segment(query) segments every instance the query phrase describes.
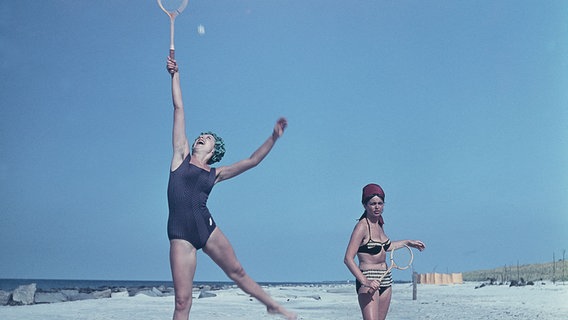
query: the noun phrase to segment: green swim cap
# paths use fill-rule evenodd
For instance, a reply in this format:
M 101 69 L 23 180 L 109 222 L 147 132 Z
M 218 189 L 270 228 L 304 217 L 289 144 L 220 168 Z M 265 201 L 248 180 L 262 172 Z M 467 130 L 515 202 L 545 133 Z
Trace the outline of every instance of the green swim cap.
M 199 135 L 210 135 L 214 137 L 215 141 L 214 152 L 212 156 L 208 162 L 208 164 L 212 164 L 220 161 L 223 157 L 225 153 L 225 145 L 223 139 L 214 133 L 210 131 L 206 132 L 203 132 Z M 195 142 L 199 137 L 194 140 L 194 144 Z M 192 153 L 194 148 L 192 146 Z

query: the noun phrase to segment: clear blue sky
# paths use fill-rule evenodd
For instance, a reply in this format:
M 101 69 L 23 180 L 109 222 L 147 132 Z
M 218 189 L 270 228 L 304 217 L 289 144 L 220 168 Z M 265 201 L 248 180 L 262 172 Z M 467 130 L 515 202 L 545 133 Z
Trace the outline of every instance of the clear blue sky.
M 456 272 L 552 260 L 553 251 L 559 259 L 568 242 L 568 1 L 448 1 L 223 0 L 215 1 L 193 0 L 176 22 L 176 42 L 190 138 L 205 130 L 213 130 L 225 138 L 227 153 L 221 166 L 249 156 L 269 135 L 278 116 L 288 117 L 289 129 L 260 166 L 214 188 L 208 204 L 218 224 L 228 236 L 247 272 L 257 281 L 315 281 L 352 279 L 342 260 L 351 231 L 362 211 L 360 189 L 369 182 L 381 183 L 386 192 L 385 231 L 392 239 L 421 238 L 429 248 L 416 256 L 415 267 L 418 272 Z M 166 192 L 171 150 L 172 113 L 169 76 L 164 66 L 169 44 L 169 20 L 153 0 L 72 1 L 68 0 L 29 1 L 7 0 L 0 3 L 0 260 L 0 278 L 33 278 L 170 280 L 166 224 L 168 214 Z M 201 252 L 195 280 L 226 280 L 224 274 Z M 199 25 L 205 26 L 205 34 L 198 34 Z M 409 277 L 408 271 L 394 277 Z

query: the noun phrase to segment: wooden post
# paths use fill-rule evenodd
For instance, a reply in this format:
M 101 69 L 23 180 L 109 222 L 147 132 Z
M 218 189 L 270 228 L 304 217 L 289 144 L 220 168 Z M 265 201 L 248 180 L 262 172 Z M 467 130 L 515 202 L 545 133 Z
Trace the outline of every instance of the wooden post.
M 415 272 L 413 272 L 412 283 L 413 281 L 413 300 L 417 300 L 417 280 L 418 274 Z
M 555 284 L 556 278 L 556 267 L 555 254 L 553 251 L 553 275 L 552 280 L 553 284 Z
M 565 276 L 565 255 L 566 251 L 564 248 L 563 252 L 562 265 L 562 280 L 564 286 Z

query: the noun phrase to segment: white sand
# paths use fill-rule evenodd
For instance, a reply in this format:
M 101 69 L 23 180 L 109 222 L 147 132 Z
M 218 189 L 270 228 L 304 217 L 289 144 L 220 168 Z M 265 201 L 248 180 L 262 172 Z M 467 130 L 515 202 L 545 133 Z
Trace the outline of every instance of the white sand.
M 433 285 L 418 285 L 418 300 L 412 301 L 412 286 L 408 284 L 396 284 L 393 289 L 393 298 L 387 319 L 519 319 L 568 319 L 568 284 L 550 284 L 521 287 L 489 286 L 478 289 L 473 288 L 479 283 L 467 283 L 462 285 L 439 286 Z M 173 308 L 173 297 L 149 297 L 140 295 L 135 297 L 115 297 L 108 299 L 92 300 L 25 306 L 10 306 L 0 307 L 0 320 L 42 320 L 149 319 L 171 319 Z M 361 319 L 353 285 L 324 285 L 316 286 L 271 287 L 266 289 L 274 298 L 288 308 L 298 313 L 301 319 L 327 320 L 332 319 Z M 236 288 L 212 291 L 218 296 L 194 300 L 190 319 L 205 319 L 209 320 L 222 319 L 279 319 L 279 317 L 267 315 L 263 306 Z

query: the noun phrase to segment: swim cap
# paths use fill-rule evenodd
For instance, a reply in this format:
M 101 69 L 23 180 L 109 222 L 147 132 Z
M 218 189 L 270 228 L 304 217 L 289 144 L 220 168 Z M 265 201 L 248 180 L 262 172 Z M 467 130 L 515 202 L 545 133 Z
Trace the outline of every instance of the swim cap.
M 368 200 L 374 196 L 379 196 L 384 202 L 385 196 L 383 189 L 377 184 L 368 184 L 363 188 L 362 195 L 362 203 L 365 204 Z
M 214 151 L 213 155 L 212 156 L 208 162 L 208 164 L 212 164 L 220 161 L 223 157 L 225 153 L 225 145 L 223 139 L 214 133 L 210 131 L 206 132 L 203 132 L 199 135 L 209 135 L 213 136 L 215 140 Z M 192 153 L 193 151 L 193 146 L 192 148 Z M 197 140 L 199 137 L 195 139 Z

